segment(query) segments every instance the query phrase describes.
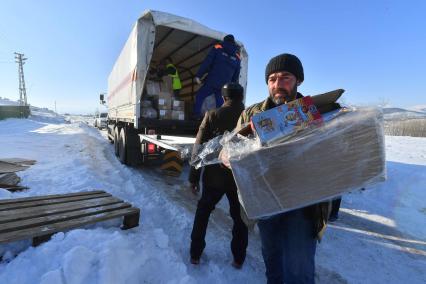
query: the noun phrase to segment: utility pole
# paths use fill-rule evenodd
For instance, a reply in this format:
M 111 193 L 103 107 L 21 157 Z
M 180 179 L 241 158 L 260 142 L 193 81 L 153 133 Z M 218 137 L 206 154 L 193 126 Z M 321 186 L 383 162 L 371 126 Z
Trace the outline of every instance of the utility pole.
M 24 65 L 27 58 L 24 57 L 24 54 L 19 53 L 15 52 L 15 62 L 18 63 L 19 82 L 20 106 L 26 106 L 27 104 L 27 98 L 25 84 L 23 68 L 23 64 Z

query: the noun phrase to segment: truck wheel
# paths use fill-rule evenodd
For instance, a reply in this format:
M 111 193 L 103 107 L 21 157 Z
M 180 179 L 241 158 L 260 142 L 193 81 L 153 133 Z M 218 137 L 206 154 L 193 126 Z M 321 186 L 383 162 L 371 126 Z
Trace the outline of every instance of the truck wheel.
M 119 148 L 119 130 L 118 126 L 115 126 L 114 129 L 114 150 L 115 156 L 117 156 L 118 158 Z
M 126 164 L 127 161 L 126 156 L 126 150 L 127 144 L 126 146 L 127 141 L 126 140 L 126 136 L 125 127 L 122 127 L 120 131 L 118 145 L 118 156 L 121 163 Z
M 111 135 L 113 138 L 113 134 L 111 134 L 111 127 L 107 124 L 106 130 L 107 132 L 107 138 L 110 143 L 113 143 L 114 141 L 112 137 L 111 139 Z

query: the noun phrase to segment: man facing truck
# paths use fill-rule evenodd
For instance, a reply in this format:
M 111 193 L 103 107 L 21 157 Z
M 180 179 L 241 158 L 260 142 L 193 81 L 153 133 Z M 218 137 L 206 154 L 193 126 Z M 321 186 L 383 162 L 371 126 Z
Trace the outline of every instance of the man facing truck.
M 191 263 L 198 264 L 202 253 L 206 245 L 205 238 L 209 217 L 211 213 L 224 194 L 226 195 L 229 202 L 230 212 L 233 222 L 231 249 L 234 259 L 232 265 L 238 269 L 242 267 L 245 259 L 248 240 L 248 230 L 241 218 L 240 211 L 241 207 L 238 198 L 236 185 L 231 171 L 220 164 L 205 166 L 202 180 L 203 182 L 203 188 L 202 195 L 198 203 L 191 236 L 191 246 L 190 251 Z M 225 102 L 220 108 L 206 112 L 204 118 L 197 134 L 196 140 L 193 153 L 197 152 L 198 146 L 227 131 L 232 131 L 234 128 L 240 115 L 244 108 L 243 99 L 243 88 L 237 83 L 227 83 L 222 89 L 222 94 Z M 201 169 L 196 170 L 193 166 L 191 168 L 189 179 L 194 192 L 198 191 L 199 187 Z

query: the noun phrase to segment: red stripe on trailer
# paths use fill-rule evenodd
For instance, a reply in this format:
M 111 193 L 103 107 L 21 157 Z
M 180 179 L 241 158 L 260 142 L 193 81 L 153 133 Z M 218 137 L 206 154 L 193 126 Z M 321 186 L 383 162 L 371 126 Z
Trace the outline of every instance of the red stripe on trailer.
M 136 66 L 122 81 L 110 94 L 108 97 L 108 101 L 120 91 L 128 85 L 136 81 L 137 79 L 137 75 Z

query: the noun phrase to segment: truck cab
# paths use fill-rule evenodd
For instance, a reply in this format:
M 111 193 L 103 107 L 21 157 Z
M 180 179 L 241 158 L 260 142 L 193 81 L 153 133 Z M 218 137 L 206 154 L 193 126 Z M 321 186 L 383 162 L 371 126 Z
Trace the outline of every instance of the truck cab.
M 107 119 L 108 113 L 106 112 L 99 112 L 95 117 L 94 123 L 94 127 L 98 128 L 99 129 L 103 129 L 107 127 Z

